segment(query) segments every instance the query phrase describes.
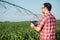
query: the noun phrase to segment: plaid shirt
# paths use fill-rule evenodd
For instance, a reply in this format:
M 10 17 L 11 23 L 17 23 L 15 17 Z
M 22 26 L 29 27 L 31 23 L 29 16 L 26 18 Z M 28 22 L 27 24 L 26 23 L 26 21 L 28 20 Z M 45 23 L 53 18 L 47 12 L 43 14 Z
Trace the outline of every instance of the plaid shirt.
M 56 40 L 56 20 L 54 16 L 50 13 L 46 13 L 48 14 L 43 14 L 45 15 L 41 17 L 40 21 L 39 21 L 37 26 L 40 28 L 41 28 L 40 33 L 40 40 Z

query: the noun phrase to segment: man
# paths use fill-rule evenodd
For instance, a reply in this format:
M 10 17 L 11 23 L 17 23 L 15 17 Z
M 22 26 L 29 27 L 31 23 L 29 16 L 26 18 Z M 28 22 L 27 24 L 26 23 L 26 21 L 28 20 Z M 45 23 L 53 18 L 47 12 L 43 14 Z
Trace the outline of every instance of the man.
M 34 26 L 34 24 L 32 22 L 30 26 L 37 31 L 40 32 L 40 40 L 56 40 L 56 21 L 55 17 L 51 14 L 52 5 L 49 3 L 44 3 L 42 9 L 42 13 L 44 14 L 40 19 L 37 26 Z

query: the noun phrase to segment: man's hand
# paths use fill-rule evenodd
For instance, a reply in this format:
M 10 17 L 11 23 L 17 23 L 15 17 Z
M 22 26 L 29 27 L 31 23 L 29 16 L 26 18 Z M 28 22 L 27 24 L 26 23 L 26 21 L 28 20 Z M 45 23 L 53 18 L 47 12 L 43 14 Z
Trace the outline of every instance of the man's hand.
M 32 28 L 39 32 L 40 31 L 40 27 L 33 26 L 35 25 L 32 23 L 30 24 L 31 28 Z
M 33 23 L 30 24 L 31 28 L 34 28 L 35 27 Z

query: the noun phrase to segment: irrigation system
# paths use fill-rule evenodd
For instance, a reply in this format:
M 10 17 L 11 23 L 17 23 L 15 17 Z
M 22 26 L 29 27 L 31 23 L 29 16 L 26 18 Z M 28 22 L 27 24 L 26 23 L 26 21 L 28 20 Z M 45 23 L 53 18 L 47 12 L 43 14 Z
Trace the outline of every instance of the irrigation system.
M 27 12 L 33 15 L 38 18 L 38 15 L 29 10 L 18 5 L 14 4 L 13 3 L 2 0 L 0 0 L 0 4 L 2 6 L 6 9 L 8 8 L 3 4 L 1 4 L 1 3 L 5 3 L 13 6 L 14 7 L 21 13 L 21 10 L 19 9 L 21 9 L 27 13 Z

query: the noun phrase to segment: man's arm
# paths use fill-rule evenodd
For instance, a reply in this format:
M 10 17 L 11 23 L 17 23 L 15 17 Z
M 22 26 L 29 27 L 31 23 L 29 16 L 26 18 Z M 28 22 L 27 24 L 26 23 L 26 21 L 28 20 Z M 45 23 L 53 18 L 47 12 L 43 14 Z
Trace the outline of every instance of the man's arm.
M 39 32 L 40 31 L 40 27 L 33 27 L 35 30 Z
M 32 22 L 30 26 L 36 30 L 37 31 L 39 31 L 43 28 L 41 27 L 45 27 L 43 26 L 45 23 L 45 19 L 47 19 L 43 17 L 45 16 L 43 16 L 38 23 L 37 27 L 36 25 L 35 27 L 33 23 Z

